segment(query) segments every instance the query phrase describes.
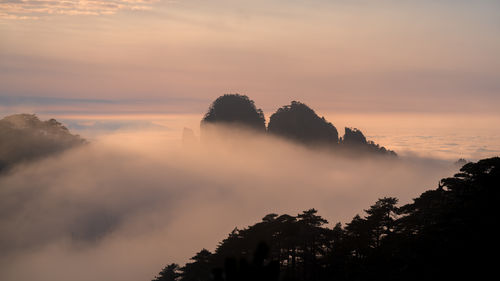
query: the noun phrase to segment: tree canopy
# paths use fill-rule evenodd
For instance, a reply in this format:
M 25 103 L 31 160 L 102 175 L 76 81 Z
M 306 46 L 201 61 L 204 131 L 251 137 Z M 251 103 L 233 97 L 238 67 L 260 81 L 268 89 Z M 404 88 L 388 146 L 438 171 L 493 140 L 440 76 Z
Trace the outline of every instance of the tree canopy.
M 316 209 L 309 209 L 295 216 L 272 214 L 265 215 L 262 221 L 243 229 L 235 229 L 219 245 L 213 254 L 205 250 L 196 255 L 181 271 L 176 281 L 195 280 L 291 280 L 304 281 L 351 280 L 482 280 L 496 273 L 496 259 L 491 255 L 496 253 L 497 236 L 495 231 L 499 226 L 497 205 L 499 201 L 500 175 L 500 157 L 495 157 L 464 165 L 456 175 L 441 180 L 437 188 L 423 193 L 411 203 L 399 207 L 397 198 L 384 196 L 364 211 L 365 215 L 357 215 L 343 227 L 339 222 L 330 228 L 325 219 L 318 215 Z

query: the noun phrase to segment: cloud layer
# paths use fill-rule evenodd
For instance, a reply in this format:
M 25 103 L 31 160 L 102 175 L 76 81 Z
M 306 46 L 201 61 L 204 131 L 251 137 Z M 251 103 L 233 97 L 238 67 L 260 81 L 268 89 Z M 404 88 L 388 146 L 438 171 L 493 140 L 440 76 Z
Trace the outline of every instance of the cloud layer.
M 397 196 L 405 203 L 426 189 L 435 187 L 439 179 L 452 173 L 453 168 L 441 161 L 425 159 L 403 159 L 387 162 L 380 159 L 359 159 L 341 158 L 322 151 L 311 151 L 280 140 L 254 136 L 241 131 L 236 137 L 216 139 L 210 144 L 185 147 L 159 133 L 137 133 L 117 134 L 80 149 L 75 149 L 59 156 L 21 167 L 0 179 L 0 261 L 0 280 L 36 280 L 148 280 L 165 264 L 171 262 L 183 263 L 197 251 L 204 247 L 211 249 L 235 227 L 244 227 L 257 221 L 269 212 L 295 214 L 314 206 L 329 222 L 347 221 L 382 196 Z
M 34 0 L 0 0 L 0 18 L 11 19 L 34 19 L 48 15 L 107 15 L 114 14 L 120 10 L 147 10 L 151 9 L 151 4 L 159 0 L 68 0 L 56 1 Z

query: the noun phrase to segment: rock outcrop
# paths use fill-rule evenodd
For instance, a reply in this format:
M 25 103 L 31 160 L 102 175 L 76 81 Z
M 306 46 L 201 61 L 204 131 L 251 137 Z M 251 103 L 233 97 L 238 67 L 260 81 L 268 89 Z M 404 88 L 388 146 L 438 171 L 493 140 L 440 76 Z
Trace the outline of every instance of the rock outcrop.
M 332 124 L 326 121 L 324 117 L 320 117 L 310 108 L 306 105 L 300 102 L 292 101 L 290 105 L 284 106 L 280 108 L 270 117 L 270 121 L 268 127 L 268 132 L 274 135 L 290 139 L 308 145 L 334 145 L 338 143 L 338 131 Z
M 234 94 L 227 94 L 218 98 L 214 101 L 205 115 L 201 123 L 202 127 L 207 124 L 212 124 L 235 125 L 241 126 L 259 131 L 265 132 L 266 128 L 264 115 L 262 110 L 256 108 L 254 102 L 244 95 Z
M 355 128 L 345 128 L 345 133 L 343 137 L 339 139 L 338 131 L 335 126 L 324 118 L 317 115 L 314 110 L 305 104 L 297 101 L 292 101 L 290 105 L 287 105 L 280 108 L 271 116 L 267 128 L 268 134 L 286 139 L 311 147 L 320 147 L 325 148 L 348 155 L 371 155 L 376 154 L 381 155 L 396 156 L 396 153 L 376 144 L 372 141 L 367 140 L 361 131 Z M 228 126 L 232 132 L 232 126 L 249 128 L 256 131 L 262 132 L 266 132 L 265 120 L 262 110 L 256 108 L 254 102 L 244 95 L 234 94 L 227 94 L 216 99 L 212 104 L 201 122 L 201 140 L 211 139 L 211 134 L 207 129 L 208 125 L 224 125 L 226 130 Z M 220 131 L 215 134 L 220 137 Z M 230 139 L 230 134 L 228 134 L 228 139 Z

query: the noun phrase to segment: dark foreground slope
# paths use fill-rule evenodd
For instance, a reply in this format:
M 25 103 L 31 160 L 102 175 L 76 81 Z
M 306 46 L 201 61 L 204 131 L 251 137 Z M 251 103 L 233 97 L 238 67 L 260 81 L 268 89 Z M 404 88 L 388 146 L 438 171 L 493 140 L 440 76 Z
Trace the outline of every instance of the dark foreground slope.
M 458 174 L 442 180 L 437 189 L 426 191 L 410 204 L 398 207 L 396 198 L 387 197 L 380 199 L 366 210 L 363 216 L 356 215 L 351 222 L 343 226 L 339 223 L 332 228 L 326 226 L 327 221 L 318 215 L 316 210 L 310 209 L 296 216 L 271 214 L 265 216 L 260 222 L 241 230 L 235 229 L 212 253 L 204 249 L 198 253 L 183 267 L 171 264 L 164 268 L 154 280 L 180 280 L 184 281 L 199 280 L 397 280 L 486 280 L 486 276 L 495 276 L 498 252 L 498 238 L 495 231 L 499 228 L 498 211 L 500 180 L 500 158 L 495 157 L 464 165 Z
M 78 136 L 71 134 L 67 128 L 54 119 L 42 121 L 35 115 L 29 114 L 16 114 L 4 118 L 0 120 L 0 172 L 4 171 L 16 164 L 50 155 L 78 145 L 84 144 L 85 140 Z

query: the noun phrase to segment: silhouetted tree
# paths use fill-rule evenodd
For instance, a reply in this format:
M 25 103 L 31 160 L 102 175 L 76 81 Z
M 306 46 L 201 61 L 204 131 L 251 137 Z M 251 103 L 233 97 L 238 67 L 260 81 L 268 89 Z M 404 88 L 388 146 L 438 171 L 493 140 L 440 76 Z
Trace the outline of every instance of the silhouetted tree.
M 178 264 L 172 263 L 164 268 L 152 281 L 176 281 L 181 276 L 180 272 L 180 268 Z
M 318 210 L 314 209 L 309 209 L 298 215 L 297 218 L 308 226 L 313 227 L 319 227 L 327 223 L 329 222 L 320 216 L 316 215 Z
M 219 245 L 213 254 L 205 250 L 198 253 L 183 269 L 178 281 L 191 280 L 211 280 L 210 267 L 214 280 L 287 280 L 310 281 L 345 280 L 485 280 L 496 274 L 497 259 L 493 257 L 498 251 L 496 229 L 500 227 L 498 219 L 500 213 L 497 206 L 500 199 L 500 157 L 495 157 L 464 165 L 456 176 L 442 179 L 437 189 L 424 192 L 411 203 L 398 208 L 396 197 L 382 197 L 365 211 L 365 216 L 356 215 L 344 228 L 339 222 L 331 229 L 325 226 L 328 222 L 316 213 L 316 209 L 309 209 L 296 216 L 271 214 L 265 216 L 262 221 L 242 230 L 235 229 Z
M 244 258 L 239 259 L 239 261 L 233 257 L 226 258 L 223 268 L 219 267 L 213 269 L 214 281 L 250 281 L 254 280 L 271 281 L 279 281 L 280 271 L 279 263 L 275 260 L 269 260 L 269 246 L 264 242 L 260 242 L 256 247 L 251 262 Z
M 410 280 L 438 278 L 472 279 L 477 280 L 485 279 L 494 272 L 495 264 L 490 257 L 492 250 L 496 252 L 497 248 L 492 248 L 497 238 L 492 230 L 499 227 L 498 217 L 499 213 L 497 206 L 499 201 L 500 173 L 500 158 L 495 157 L 464 165 L 455 176 L 441 180 L 439 187 L 435 190 L 426 191 L 411 204 L 406 205 L 400 208 L 401 217 L 398 221 L 397 227 L 400 234 L 399 239 L 392 243 L 397 244 L 404 242 L 405 248 L 399 247 L 396 253 L 400 260 L 405 260 L 404 265 L 409 276 L 413 276 Z
M 373 205 L 369 209 L 364 211 L 369 215 L 366 217 L 366 221 L 370 229 L 371 241 L 370 245 L 374 248 L 380 246 L 381 239 L 386 236 L 391 234 L 393 230 L 396 216 L 397 209 L 396 205 L 398 201 L 397 198 L 391 197 L 385 197 L 380 199 Z
M 211 254 L 209 250 L 203 249 L 193 257 L 190 259 L 194 261 L 186 264 L 181 270 L 182 272 L 182 281 L 192 281 L 211 280 L 211 272 L 213 265 L 211 262 Z

